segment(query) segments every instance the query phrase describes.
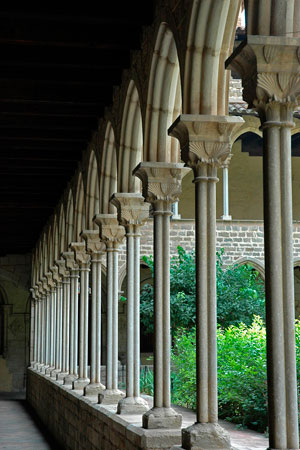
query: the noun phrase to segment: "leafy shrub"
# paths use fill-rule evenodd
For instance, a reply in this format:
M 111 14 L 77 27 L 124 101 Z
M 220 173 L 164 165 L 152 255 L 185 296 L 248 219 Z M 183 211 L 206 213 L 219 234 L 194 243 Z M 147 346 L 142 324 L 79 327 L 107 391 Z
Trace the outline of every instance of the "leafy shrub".
M 262 320 L 257 316 L 252 325 L 248 327 L 244 324 L 237 326 L 231 326 L 225 330 L 221 328 L 218 329 L 218 383 L 219 417 L 263 431 L 267 425 L 267 393 L 266 370 L 266 335 Z M 172 356 L 175 369 L 172 398 L 175 403 L 186 407 L 195 408 L 196 404 L 196 335 L 195 330 L 186 331 L 181 329 L 176 336 Z
M 236 325 L 242 321 L 247 325 L 251 325 L 254 315 L 260 315 L 263 319 L 265 314 L 264 301 L 264 286 L 257 273 L 252 267 L 247 265 L 241 266 L 236 265 L 228 267 L 224 267 L 222 260 L 223 250 L 217 256 L 217 306 L 218 304 L 217 317 L 218 323 L 225 327 L 232 325 Z M 196 290 L 195 281 L 195 257 L 194 252 L 187 253 L 182 247 L 178 246 L 178 255 L 172 257 L 170 263 L 170 300 L 171 322 L 171 333 L 174 336 L 178 328 L 182 328 L 191 329 L 195 324 L 196 309 L 195 300 L 195 294 Z M 154 323 L 153 300 L 153 285 L 147 284 L 142 288 L 140 308 L 141 320 L 143 328 L 143 333 L 148 334 L 153 333 Z M 153 273 L 153 258 L 144 256 L 143 259 L 148 265 Z
M 152 370 L 146 367 L 145 367 L 141 370 L 140 379 L 140 388 L 141 392 L 149 395 L 153 396 L 154 392 L 154 387 L 153 389 L 154 383 L 154 375 Z

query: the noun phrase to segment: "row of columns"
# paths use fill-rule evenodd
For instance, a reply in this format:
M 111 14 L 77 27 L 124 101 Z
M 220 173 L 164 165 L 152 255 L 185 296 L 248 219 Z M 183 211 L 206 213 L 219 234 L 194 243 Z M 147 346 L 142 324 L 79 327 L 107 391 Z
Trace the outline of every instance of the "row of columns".
M 97 232 L 84 231 L 81 236 L 87 242 L 70 244 L 78 269 L 71 269 L 71 262 L 65 269 L 80 272 L 79 374 L 74 360 L 75 342 L 62 348 L 61 332 L 67 338 L 65 315 L 68 311 L 68 289 L 61 286 L 70 275 L 59 266 L 59 277 L 52 271 L 56 286 L 50 293 L 44 280 L 40 280 L 34 289 L 35 299 L 34 367 L 40 371 L 55 360 L 55 368 L 49 373 L 58 377 L 67 367 L 64 359 L 69 352 L 69 373 L 74 377 L 73 388 L 83 388 L 86 396 L 90 392 L 98 394 L 101 403 L 118 402 L 118 413 L 143 412 L 143 428 L 179 428 L 183 419 L 170 405 L 170 282 L 169 229 L 172 203 L 176 202 L 181 191 L 181 180 L 188 169 L 181 164 L 143 162 L 133 171 L 142 181 L 143 197 L 139 194 L 115 194 L 112 199 L 119 215 L 97 215 L 94 220 L 99 227 L 100 241 Z M 268 37 L 273 48 L 269 51 L 257 36 L 248 36 L 248 43 L 237 50 L 228 63 L 239 72 L 254 92 L 247 101 L 257 107 L 262 123 L 264 146 L 264 201 L 266 272 L 267 338 L 270 445 L 272 449 L 299 449 L 298 426 L 292 264 L 292 218 L 290 145 L 293 111 L 300 93 L 298 45 L 292 38 L 283 44 L 277 37 Z M 195 186 L 196 288 L 196 395 L 196 423 L 182 432 L 182 446 L 186 449 L 231 448 L 229 435 L 218 425 L 217 384 L 216 305 L 216 196 L 217 168 L 228 167 L 231 154 L 232 138 L 244 121 L 238 117 L 199 115 L 181 115 L 171 127 L 168 133 L 180 141 L 181 157 L 187 167 L 193 169 Z M 154 406 L 149 410 L 139 395 L 139 230 L 148 215 L 149 203 L 152 203 L 154 220 Z M 118 388 L 118 249 L 124 236 L 125 228 L 127 245 L 127 376 L 125 396 Z M 106 389 L 101 383 L 99 367 L 101 346 L 99 329 L 101 305 L 100 257 L 105 250 L 107 259 L 107 346 Z M 88 282 L 90 268 L 92 272 L 92 342 L 90 379 L 87 372 Z M 69 331 L 71 340 L 75 332 L 77 294 L 73 285 L 70 297 L 71 310 Z M 56 320 L 56 327 L 47 328 L 46 321 L 53 316 Z M 285 63 L 284 70 L 275 57 L 279 55 Z M 56 338 L 55 359 L 50 348 Z M 290 78 L 285 74 L 288 69 L 291 74 Z

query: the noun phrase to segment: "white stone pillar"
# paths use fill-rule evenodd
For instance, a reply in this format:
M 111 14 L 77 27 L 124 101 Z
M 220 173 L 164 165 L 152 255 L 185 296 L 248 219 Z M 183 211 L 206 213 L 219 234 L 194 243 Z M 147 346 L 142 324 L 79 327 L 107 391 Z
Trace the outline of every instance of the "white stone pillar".
M 269 432 L 269 448 L 274 449 L 299 449 L 297 385 L 296 369 L 293 265 L 293 240 L 291 170 L 291 130 L 294 126 L 293 113 L 299 104 L 300 94 L 300 76 L 299 39 L 282 36 L 254 36 L 248 35 L 245 43 L 237 49 L 227 62 L 227 66 L 240 73 L 244 88 L 243 95 L 249 106 L 257 109 L 262 124 L 264 148 L 263 153 L 264 210 L 265 267 L 267 346 L 268 396 Z
M 48 317 L 49 324 L 48 333 L 49 347 L 48 362 L 48 366 L 45 372 L 46 376 L 50 376 L 53 369 L 55 369 L 54 350 L 54 315 L 55 287 L 55 283 L 53 279 L 53 274 L 50 272 L 46 273 L 47 281 L 49 288 L 49 303 L 48 308 L 49 306 Z
M 51 267 L 51 272 L 53 273 L 53 277 L 56 283 L 56 301 L 55 332 L 55 369 L 51 373 L 51 378 L 57 379 L 57 374 L 61 372 L 62 364 L 62 288 L 63 290 L 61 276 L 59 275 L 57 267 Z
M 74 258 L 74 252 L 64 252 L 63 257 L 66 262 L 66 266 L 70 272 L 70 339 L 69 354 L 70 368 L 69 373 L 64 379 L 64 384 L 72 387 L 72 383 L 78 378 L 78 287 L 79 271 L 79 267 Z
M 57 376 L 57 380 L 62 381 L 68 375 L 69 371 L 69 341 L 70 311 L 70 276 L 69 272 L 66 268 L 66 262 L 64 259 L 56 260 L 56 264 L 58 267 L 59 273 L 62 279 L 62 330 L 61 365 L 61 372 Z
M 106 404 L 115 404 L 125 395 L 118 388 L 118 303 L 119 299 L 118 288 L 118 248 L 124 237 L 124 229 L 118 223 L 117 216 L 113 214 L 99 214 L 94 217 L 95 222 L 100 228 L 100 239 L 106 244 L 107 260 L 107 352 L 106 375 L 106 388 L 99 396 L 99 403 Z
M 221 218 L 221 219 L 225 221 L 229 221 L 233 219 L 229 213 L 229 189 L 228 170 L 228 165 L 229 167 L 228 161 L 223 167 L 223 214 Z
M 217 169 L 228 163 L 231 149 L 231 137 L 234 131 L 242 125 L 244 119 L 237 117 L 198 115 L 181 115 L 169 129 L 169 134 L 179 139 L 181 148 L 181 159 L 194 171 L 195 197 L 195 227 L 196 249 L 196 393 L 197 403 L 196 407 L 197 419 L 195 424 L 182 431 L 182 444 L 184 449 L 213 449 L 217 448 L 231 449 L 230 436 L 218 424 L 217 377 L 217 343 L 216 280 L 216 195 Z
M 42 281 L 38 281 L 37 283 L 39 287 L 39 295 L 40 293 L 39 302 L 39 362 L 37 366 L 37 371 L 41 371 L 45 363 L 44 364 L 45 348 L 45 299 L 46 297 L 43 284 L 43 279 Z
M 37 370 L 37 366 L 39 363 L 39 312 L 39 299 L 40 293 L 39 295 L 38 285 L 35 285 L 33 289 L 34 293 L 35 303 L 35 323 L 34 330 L 35 328 L 34 345 L 34 361 L 33 368 Z
M 154 225 L 154 333 L 155 337 L 154 360 L 154 407 L 143 415 L 143 428 L 181 428 L 182 416 L 171 408 L 170 397 L 170 347 L 171 343 L 170 332 L 170 240 L 169 232 L 172 203 L 176 202 L 181 192 L 181 179 L 189 169 L 182 168 L 184 164 L 152 162 L 145 162 L 138 165 L 133 172 L 142 181 L 144 198 L 153 205 Z
M 79 243 L 72 243 L 70 246 L 75 253 L 75 258 L 76 262 L 79 266 L 80 272 L 80 306 L 79 329 L 79 378 L 73 381 L 73 389 L 83 389 L 89 384 L 90 380 L 88 376 L 88 323 L 89 313 L 88 309 L 89 303 L 89 283 L 90 261 L 90 255 L 87 254 L 85 250 L 85 243 L 81 242 Z
M 35 326 L 36 308 L 36 303 L 35 292 L 34 288 L 30 288 L 30 290 L 32 297 L 31 302 L 30 331 L 30 368 L 34 368 L 35 360 L 35 338 L 36 330 Z
M 99 231 L 95 230 L 85 230 L 80 234 L 86 242 L 86 251 L 91 257 L 92 284 L 91 295 L 91 325 L 90 374 L 90 383 L 84 389 L 84 395 L 89 396 L 97 396 L 105 390 L 105 386 L 101 382 L 101 258 L 105 248 L 105 244 L 102 243 L 99 238 Z
M 137 193 L 117 193 L 112 196 L 111 202 L 117 207 L 119 224 L 124 226 L 126 233 L 127 250 L 126 257 L 127 293 L 127 315 L 126 319 L 127 331 L 126 374 L 126 397 L 118 402 L 118 413 L 122 414 L 143 413 L 149 409 L 147 401 L 140 397 L 140 227 L 149 217 L 149 204 L 145 202 L 141 194 Z
M 50 365 L 49 357 L 50 355 L 50 287 L 48 283 L 46 276 L 43 281 L 43 286 L 45 294 L 44 303 L 44 312 L 43 310 L 44 316 L 44 320 L 43 318 L 44 326 L 44 334 L 43 338 L 44 352 L 44 364 L 42 368 L 41 367 L 41 372 L 45 374 Z

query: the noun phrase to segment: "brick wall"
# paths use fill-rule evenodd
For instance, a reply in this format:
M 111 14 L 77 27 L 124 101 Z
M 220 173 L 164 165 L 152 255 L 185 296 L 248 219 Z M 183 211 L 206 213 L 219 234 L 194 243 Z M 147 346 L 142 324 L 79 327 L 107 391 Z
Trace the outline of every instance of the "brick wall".
M 115 414 L 115 406 L 103 406 L 93 403 L 79 392 L 72 391 L 43 375 L 28 368 L 27 381 L 27 400 L 34 409 L 44 424 L 64 449 L 81 450 L 141 450 L 146 449 L 151 450 L 168 449 L 174 445 L 181 443 L 181 430 L 146 430 L 137 425 L 141 418 L 136 416 L 122 416 Z

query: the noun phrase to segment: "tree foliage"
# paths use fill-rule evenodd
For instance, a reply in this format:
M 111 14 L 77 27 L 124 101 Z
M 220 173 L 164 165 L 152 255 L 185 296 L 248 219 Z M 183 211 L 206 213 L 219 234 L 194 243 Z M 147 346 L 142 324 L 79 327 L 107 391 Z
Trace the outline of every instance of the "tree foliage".
M 265 314 L 264 303 L 264 286 L 257 273 L 252 267 L 247 265 L 241 266 L 236 265 L 228 267 L 224 267 L 222 260 L 223 251 L 217 254 L 217 301 L 218 308 L 217 317 L 218 323 L 225 327 L 232 325 L 236 325 L 242 321 L 247 325 L 251 325 L 254 315 L 260 315 L 263 319 Z M 183 248 L 179 246 L 177 255 L 172 256 L 170 263 L 170 294 L 171 328 L 172 335 L 174 335 L 179 327 L 188 329 L 194 327 L 196 314 L 195 295 L 196 291 L 195 282 L 195 256 L 194 252 L 186 252 Z M 147 283 L 143 288 L 141 294 L 141 321 L 145 334 L 153 333 L 154 324 L 153 299 L 153 286 Z M 145 262 L 150 268 L 153 274 L 154 266 L 152 257 L 143 256 Z

